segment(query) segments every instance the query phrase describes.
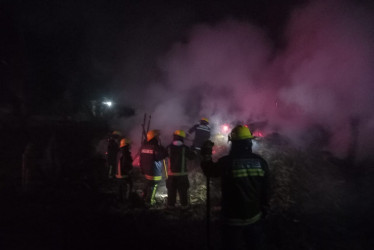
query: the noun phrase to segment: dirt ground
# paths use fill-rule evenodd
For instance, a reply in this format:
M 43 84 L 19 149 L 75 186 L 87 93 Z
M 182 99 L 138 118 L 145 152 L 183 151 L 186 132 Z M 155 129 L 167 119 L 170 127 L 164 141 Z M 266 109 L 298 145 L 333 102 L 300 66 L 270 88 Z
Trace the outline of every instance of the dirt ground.
M 130 203 L 120 203 L 117 197 L 116 184 L 109 182 L 102 183 L 98 188 L 93 188 L 85 183 L 67 181 L 64 185 L 52 188 L 40 186 L 31 191 L 15 193 L 2 198 L 0 231 L 2 249 L 79 249 L 100 248 L 111 249 L 124 246 L 128 249 L 147 249 L 157 247 L 164 249 L 207 249 L 208 240 L 207 236 L 205 196 L 205 184 L 201 184 L 200 189 L 195 189 L 191 194 L 192 207 L 187 212 L 180 209 L 172 211 L 165 209 L 166 196 L 158 195 L 156 208 L 146 209 L 136 191 L 141 189 L 142 182 L 138 180 Z M 330 213 L 322 213 L 316 209 L 316 213 L 307 214 L 287 213 L 271 214 L 265 222 L 266 241 L 265 249 L 371 249 L 370 224 L 372 217 L 365 217 L 346 208 L 341 214 L 334 214 L 335 210 Z M 221 236 L 219 215 L 220 211 L 217 183 L 212 183 L 212 202 L 210 228 L 210 241 L 211 249 L 220 249 Z M 196 180 L 200 174 L 196 172 L 191 178 Z M 192 180 L 192 188 L 197 188 L 196 184 Z M 164 188 L 161 184 L 160 190 L 161 195 Z
M 171 211 L 165 209 L 166 191 L 164 184 L 160 188 L 157 206 L 152 209 L 145 209 L 139 195 L 142 189 L 143 182 L 139 171 L 135 170 L 135 185 L 131 203 L 120 203 L 117 197 L 116 184 L 104 178 L 103 172 L 105 160 L 77 143 L 85 138 L 68 137 L 69 134 L 80 134 L 67 131 L 57 138 L 60 143 L 55 147 L 60 154 L 51 160 L 57 165 L 50 165 L 51 157 L 44 157 L 43 166 L 25 191 L 22 187 L 21 175 L 23 146 L 6 143 L 12 139 L 21 143 L 23 136 L 6 132 L 2 133 L 3 142 L 0 149 L 1 162 L 0 175 L 0 249 L 112 249 L 116 248 L 137 249 L 208 249 L 206 210 L 206 181 L 198 167 L 191 167 L 189 175 L 190 181 L 191 209 L 184 211 L 178 209 Z M 374 221 L 373 202 L 373 173 L 371 161 L 356 163 L 337 159 L 320 152 L 302 152 L 295 149 L 264 141 L 257 151 L 268 161 L 272 174 L 272 189 L 271 208 L 268 216 L 264 222 L 266 240 L 264 248 L 269 250 L 332 249 L 346 250 L 359 249 L 372 249 L 374 243 L 370 233 Z M 211 200 L 210 243 L 211 249 L 219 249 L 222 236 L 220 232 L 219 181 L 214 179 L 211 184 Z M 53 147 L 45 146 L 44 154 L 51 155 L 48 150 Z M 51 140 L 44 140 L 44 145 L 51 145 Z M 49 177 L 43 176 L 42 172 L 47 173 Z M 90 134 L 83 134 L 89 139 Z

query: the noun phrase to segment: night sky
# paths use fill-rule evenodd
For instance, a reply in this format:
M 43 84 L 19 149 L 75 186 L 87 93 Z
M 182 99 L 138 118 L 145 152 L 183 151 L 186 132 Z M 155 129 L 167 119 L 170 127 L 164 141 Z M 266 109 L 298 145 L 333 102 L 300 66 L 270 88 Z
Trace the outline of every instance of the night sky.
M 253 22 L 267 30 L 276 43 L 281 43 L 280 33 L 290 11 L 299 1 L 248 1 L 244 3 L 227 1 L 184 1 L 82 1 L 21 1 L 2 1 L 1 16 L 1 75 L 3 84 L 1 96 L 2 103 L 16 102 L 20 99 L 31 113 L 47 113 L 60 103 L 70 99 L 75 106 L 102 96 L 114 96 L 117 90 L 129 85 L 144 85 L 153 78 L 159 76 L 157 61 L 159 57 L 169 50 L 173 43 L 186 40 L 187 31 L 197 24 L 204 23 L 213 24 L 231 17 L 240 20 Z

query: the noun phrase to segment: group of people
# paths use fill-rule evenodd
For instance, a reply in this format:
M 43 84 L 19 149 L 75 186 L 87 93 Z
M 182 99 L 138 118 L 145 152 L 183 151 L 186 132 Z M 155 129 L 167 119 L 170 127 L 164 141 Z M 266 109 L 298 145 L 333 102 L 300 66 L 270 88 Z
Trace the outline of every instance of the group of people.
M 167 176 L 166 181 L 166 185 L 168 192 L 168 197 L 167 208 L 175 208 L 178 193 L 181 206 L 184 209 L 189 207 L 189 199 L 188 194 L 189 184 L 187 168 L 187 161 L 192 159 L 199 154 L 201 147 L 205 141 L 209 140 L 210 134 L 209 120 L 206 118 L 201 118 L 200 123 L 195 125 L 188 130 L 188 134 L 182 130 L 176 130 L 173 134 L 173 140 L 171 144 L 164 148 L 160 142 L 160 130 L 151 130 L 147 132 L 145 140 L 140 149 L 140 168 L 147 184 L 144 190 L 144 200 L 147 207 L 153 206 L 156 202 L 155 196 L 163 173 Z M 127 138 L 122 138 L 120 131 L 113 131 L 108 141 L 108 149 L 106 154 L 108 175 L 110 179 L 115 179 L 119 187 L 119 196 L 121 201 L 128 200 L 132 191 L 133 181 L 131 177 L 132 168 L 131 141 Z M 194 132 L 195 136 L 191 148 L 184 144 L 184 140 L 187 135 Z
M 168 193 L 167 208 L 175 208 L 177 193 L 183 210 L 189 207 L 189 199 L 188 194 L 189 184 L 187 168 L 187 160 L 199 156 L 202 171 L 208 177 L 220 177 L 222 181 L 221 189 L 222 195 L 222 211 L 224 243 L 224 249 L 240 249 L 243 244 L 253 246 L 260 243 L 261 239 L 259 232 L 261 218 L 265 216 L 268 209 L 268 189 L 269 171 L 267 163 L 262 157 L 252 152 L 252 141 L 254 137 L 247 126 L 237 125 L 230 133 L 231 148 L 229 154 L 219 159 L 215 163 L 212 159 L 212 151 L 214 144 L 210 139 L 209 119 L 202 118 L 200 123 L 191 128 L 187 133 L 195 133 L 195 138 L 190 148 L 185 144 L 186 132 L 182 130 L 176 130 L 173 134 L 173 142 L 166 147 L 162 146 L 159 138 L 160 130 L 148 130 L 146 141 L 140 149 L 140 169 L 145 178 L 147 183 L 144 193 L 144 199 L 146 206 L 150 207 L 156 203 L 155 196 L 164 170 L 166 177 L 166 185 Z M 119 154 L 117 158 L 117 170 L 114 176 L 130 187 L 124 189 L 131 193 L 132 182 L 130 174 L 132 169 L 132 160 L 130 150 L 130 141 L 125 138 L 120 140 Z

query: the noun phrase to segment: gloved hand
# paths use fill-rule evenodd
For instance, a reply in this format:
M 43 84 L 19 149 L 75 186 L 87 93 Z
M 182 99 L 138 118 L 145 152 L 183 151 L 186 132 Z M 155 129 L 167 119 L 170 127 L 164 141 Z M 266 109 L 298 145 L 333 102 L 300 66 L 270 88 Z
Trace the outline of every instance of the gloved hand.
M 208 140 L 206 141 L 205 141 L 201 148 L 201 155 L 204 160 L 206 160 L 211 159 L 212 153 L 212 151 L 214 144 L 212 141 Z

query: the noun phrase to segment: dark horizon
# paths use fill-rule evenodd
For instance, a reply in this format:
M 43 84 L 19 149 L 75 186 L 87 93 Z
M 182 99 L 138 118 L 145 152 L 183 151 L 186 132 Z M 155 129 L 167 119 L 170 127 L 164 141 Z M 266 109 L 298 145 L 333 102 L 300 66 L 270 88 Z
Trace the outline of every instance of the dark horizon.
M 281 33 L 291 8 L 303 1 L 248 1 L 244 3 L 219 1 L 210 3 L 192 2 L 171 2 L 150 3 L 143 1 L 132 2 L 120 1 L 32 1 L 2 1 L 1 16 L 2 37 L 1 46 L 1 66 L 3 86 L 1 104 L 22 102 L 30 113 L 54 113 L 45 106 L 44 101 L 53 105 L 57 102 L 71 101 L 75 107 L 72 111 L 76 112 L 82 102 L 98 99 L 104 96 L 114 96 L 119 87 L 119 80 L 124 79 L 132 84 L 144 84 L 160 74 L 156 61 L 171 48 L 172 44 L 186 39 L 186 33 L 195 25 L 201 23 L 214 24 L 228 18 L 256 23 L 268 31 L 269 35 L 274 38 L 274 43 L 282 44 Z

